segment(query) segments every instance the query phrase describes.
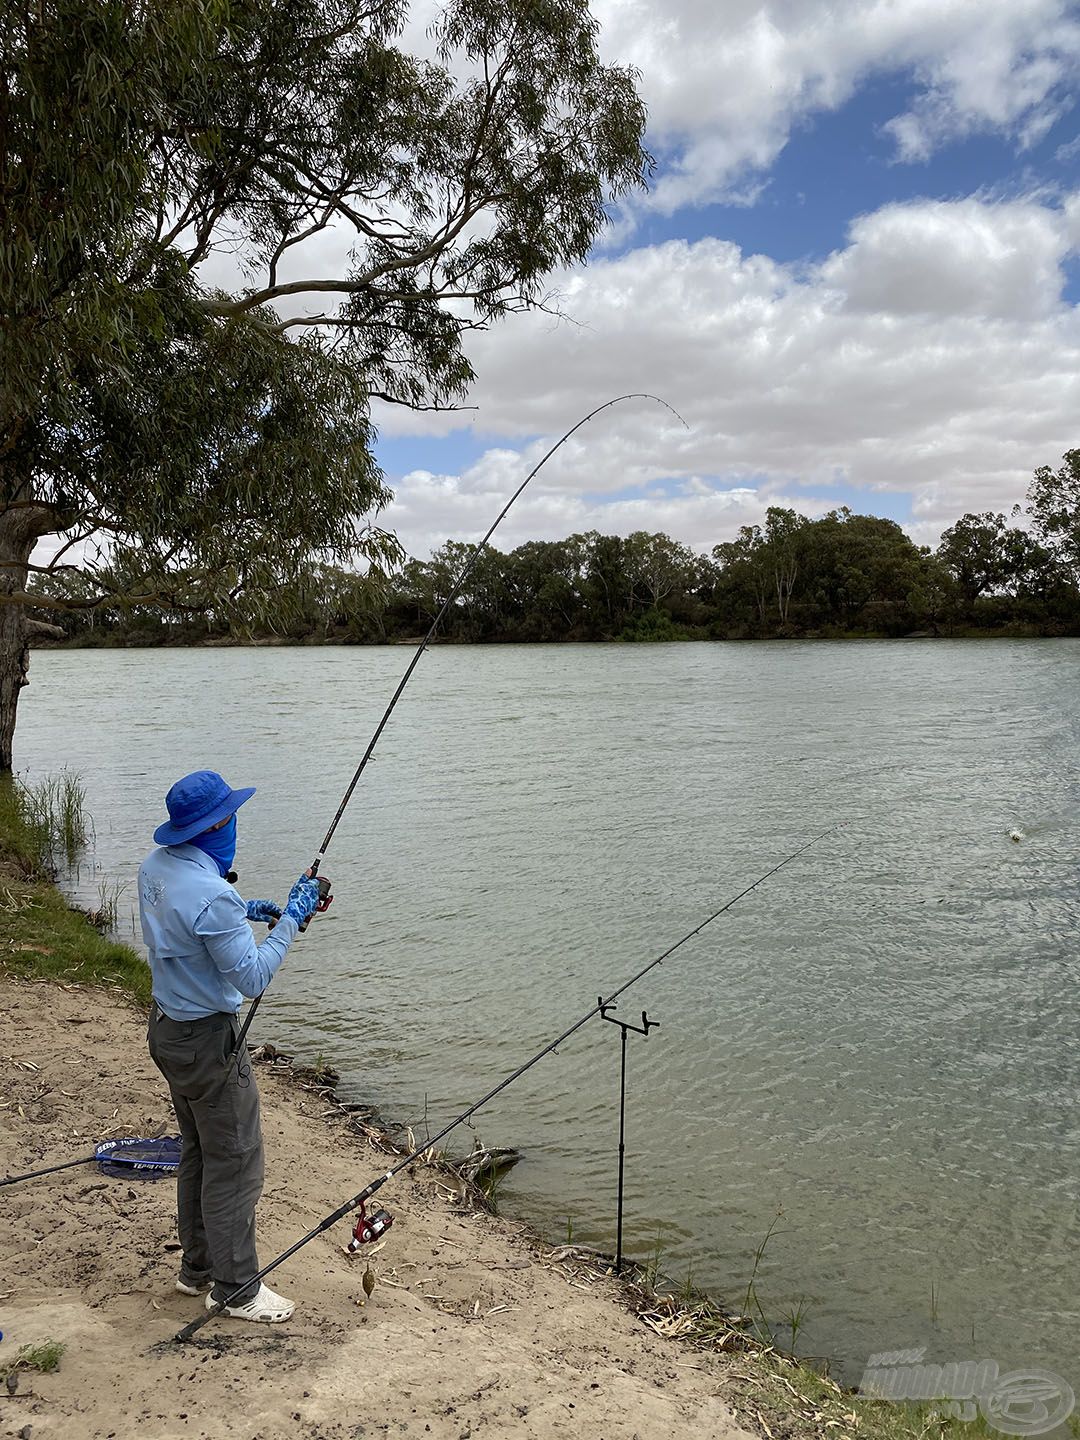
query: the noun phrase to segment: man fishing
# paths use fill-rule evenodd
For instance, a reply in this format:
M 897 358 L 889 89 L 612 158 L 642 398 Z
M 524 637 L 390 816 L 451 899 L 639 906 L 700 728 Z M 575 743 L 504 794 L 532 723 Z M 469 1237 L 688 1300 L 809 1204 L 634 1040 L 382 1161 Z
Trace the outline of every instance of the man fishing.
M 259 1270 L 255 1239 L 255 1207 L 263 1186 L 264 1164 L 258 1093 L 245 1048 L 236 1055 L 241 999 L 259 997 L 274 975 L 301 926 L 310 919 L 319 904 L 319 882 L 303 874 L 292 888 L 283 910 L 269 900 L 243 901 L 231 883 L 237 839 L 236 811 L 255 793 L 254 787 L 233 790 L 216 771 L 197 771 L 178 780 L 165 796 L 169 819 L 155 830 L 156 848 L 139 870 L 140 916 L 152 974 L 153 1001 L 148 1032 L 150 1055 L 168 1082 L 183 1142 L 178 1178 L 178 1228 L 183 1254 L 176 1290 L 193 1297 L 208 1289 L 207 1308 L 233 1297 L 223 1313 L 236 1318 L 271 1323 L 288 1320 L 295 1304 L 252 1279 Z M 247 921 L 272 923 L 272 932 L 258 945 Z

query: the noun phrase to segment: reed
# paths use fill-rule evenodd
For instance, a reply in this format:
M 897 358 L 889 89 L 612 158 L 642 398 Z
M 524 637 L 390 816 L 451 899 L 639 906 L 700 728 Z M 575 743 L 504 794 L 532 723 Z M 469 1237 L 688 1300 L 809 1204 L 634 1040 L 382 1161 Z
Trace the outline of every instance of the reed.
M 86 847 L 92 832 L 92 821 L 87 811 L 85 787 L 78 772 L 66 768 L 55 774 L 47 775 L 32 785 L 23 785 L 17 793 L 26 826 L 32 836 L 37 850 L 36 861 L 43 868 L 62 860 L 71 868 Z
M 667 1249 L 664 1237 L 663 1224 L 658 1224 L 656 1236 L 648 1258 L 640 1267 L 640 1282 L 646 1290 L 653 1292 L 657 1291 L 662 1272 L 662 1262 Z
M 119 907 L 121 898 L 127 888 L 126 882 L 103 877 L 98 880 L 98 903 L 96 909 L 87 909 L 86 914 L 92 925 L 102 934 L 115 934 L 118 925 Z
M 774 1336 L 757 1294 L 756 1281 L 759 1269 L 767 1247 L 774 1234 L 779 1221 L 783 1218 L 783 1211 L 780 1207 L 771 1222 L 763 1238 L 759 1243 L 754 1253 L 754 1261 L 743 1303 L 743 1311 L 750 1318 L 762 1344 L 771 1347 L 774 1343 Z M 758 1318 L 753 1320 L 755 1310 Z

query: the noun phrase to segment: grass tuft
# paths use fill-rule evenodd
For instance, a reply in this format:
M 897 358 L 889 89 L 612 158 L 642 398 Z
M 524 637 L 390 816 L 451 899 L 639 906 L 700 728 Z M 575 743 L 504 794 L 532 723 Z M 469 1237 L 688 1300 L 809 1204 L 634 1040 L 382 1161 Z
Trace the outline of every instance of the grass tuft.
M 743 1311 L 751 1320 L 762 1344 L 767 1347 L 773 1346 L 775 1342 L 774 1334 L 763 1309 L 756 1288 L 757 1275 L 765 1252 L 783 1215 L 782 1206 L 776 1214 L 754 1253 L 754 1261 L 743 1304 Z
M 21 1347 L 9 1364 L 0 1371 L 4 1379 L 21 1369 L 37 1371 L 41 1373 L 52 1373 L 56 1371 L 66 1350 L 65 1344 L 55 1340 L 47 1340 L 35 1345 L 26 1345 Z
M 656 1292 L 661 1278 L 663 1260 L 666 1249 L 662 1224 L 658 1224 L 657 1231 L 653 1246 L 648 1258 L 640 1267 L 640 1282 L 646 1290 Z

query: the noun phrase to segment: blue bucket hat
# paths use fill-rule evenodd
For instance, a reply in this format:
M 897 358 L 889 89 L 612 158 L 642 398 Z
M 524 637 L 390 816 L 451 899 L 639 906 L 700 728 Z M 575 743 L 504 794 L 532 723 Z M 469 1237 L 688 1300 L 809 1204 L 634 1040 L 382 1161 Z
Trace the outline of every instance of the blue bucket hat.
M 170 819 L 154 831 L 154 842 L 163 846 L 181 844 L 201 834 L 231 815 L 255 793 L 255 786 L 233 790 L 217 772 L 203 770 L 188 774 L 173 785 L 165 798 Z

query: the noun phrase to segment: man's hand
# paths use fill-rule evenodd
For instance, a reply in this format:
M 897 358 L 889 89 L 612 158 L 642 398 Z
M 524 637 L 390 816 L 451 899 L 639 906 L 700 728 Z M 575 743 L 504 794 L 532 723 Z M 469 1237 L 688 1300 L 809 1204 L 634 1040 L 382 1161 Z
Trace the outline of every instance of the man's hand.
M 298 878 L 289 895 L 284 912 L 295 920 L 298 926 L 303 925 L 316 912 L 319 902 L 319 887 L 318 880 L 305 874 Z
M 272 901 L 267 899 L 248 900 L 246 908 L 246 917 L 249 921 L 271 923 L 279 919 L 282 913 L 281 908 Z

